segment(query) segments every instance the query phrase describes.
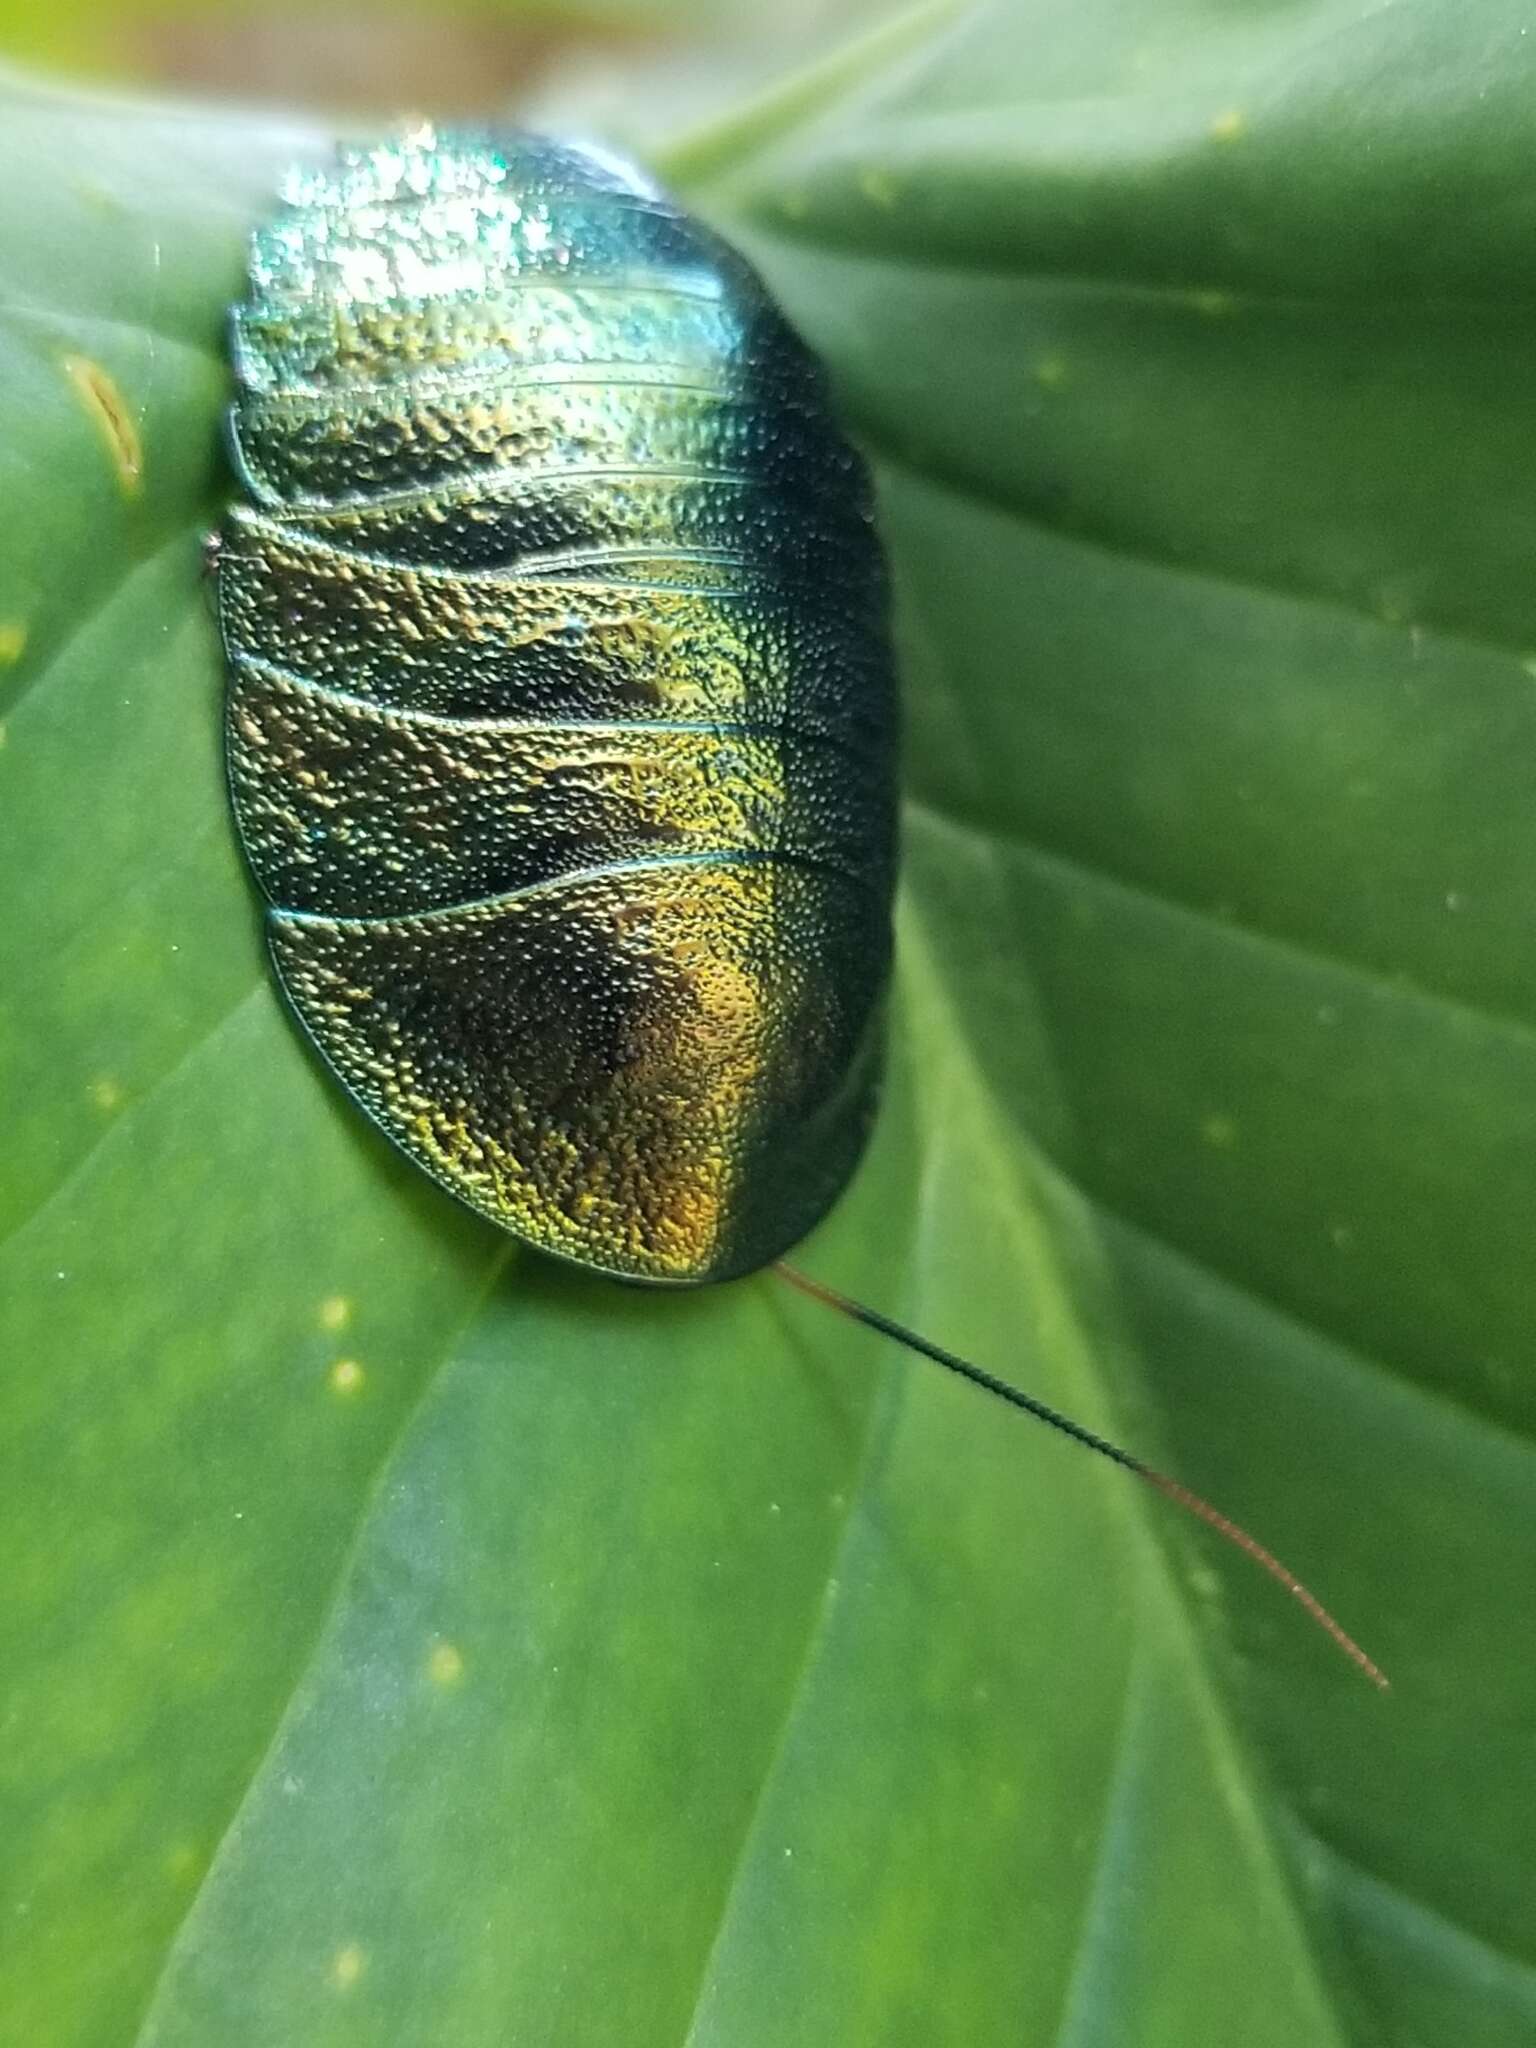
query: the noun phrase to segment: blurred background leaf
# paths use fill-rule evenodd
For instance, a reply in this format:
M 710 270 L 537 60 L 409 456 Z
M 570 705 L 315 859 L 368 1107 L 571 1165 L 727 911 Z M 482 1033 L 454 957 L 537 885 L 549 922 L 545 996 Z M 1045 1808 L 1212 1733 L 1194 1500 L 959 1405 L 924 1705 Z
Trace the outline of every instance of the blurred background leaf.
M 0 42 L 17 58 L 96 75 L 154 84 L 192 86 L 352 107 L 397 106 L 401 92 L 420 92 L 433 104 L 489 105 L 523 91 L 565 50 L 601 47 L 629 55 L 712 26 L 724 11 L 717 0 L 441 0 L 413 0 L 409 5 L 372 7 L 343 0 L 322 0 L 310 7 L 225 0 L 91 0 L 65 10 L 32 0 L 0 0 Z
M 347 0 L 86 0 L 66 9 L 36 0 L 0 0 L 0 52 L 27 64 L 156 88 L 300 105 L 343 116 L 391 117 L 422 109 L 469 118 L 529 105 L 537 96 L 552 113 L 568 106 L 585 123 L 636 136 L 662 136 L 719 108 L 740 85 L 792 70 L 820 50 L 895 9 L 891 0 L 781 0 L 771 11 L 744 10 L 725 0 L 405 0 L 382 6 Z
M 1 1184 L 0 2039 L 55 2044 L 924 2043 L 1194 2048 L 1527 2043 L 1536 2023 L 1527 1589 L 1536 1568 L 1529 1248 L 1536 1225 L 1536 879 L 1532 278 L 1536 65 L 1514 5 L 1037 4 L 885 20 L 788 80 L 720 14 L 714 42 L 567 48 L 521 83 L 563 118 L 652 139 L 730 74 L 756 95 L 658 151 L 674 180 L 755 254 L 833 370 L 851 423 L 875 455 L 896 573 L 911 782 L 894 1076 L 874 1154 L 805 1262 L 1178 1467 L 1312 1576 L 1394 1673 L 1382 1703 L 1248 1570 L 1087 1462 L 758 1280 L 684 1299 L 611 1288 L 524 1259 L 413 1178 L 332 1096 L 278 1010 L 223 810 L 215 653 L 198 553 L 221 498 L 222 325 L 251 223 L 316 130 L 260 116 L 110 103 L 15 79 L 0 89 L 0 896 L 10 956 L 0 1030 L 7 1145 Z M 369 106 L 318 80 L 300 38 L 282 60 L 324 105 Z M 230 36 L 212 82 L 267 85 Z

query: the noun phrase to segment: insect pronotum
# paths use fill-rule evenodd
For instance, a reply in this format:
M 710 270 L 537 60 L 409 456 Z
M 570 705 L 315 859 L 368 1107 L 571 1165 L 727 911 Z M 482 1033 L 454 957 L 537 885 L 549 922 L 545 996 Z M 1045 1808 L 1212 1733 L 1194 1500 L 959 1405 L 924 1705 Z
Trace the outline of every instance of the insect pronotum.
M 440 139 L 426 128 L 291 174 L 279 214 L 253 237 L 248 295 L 234 313 L 230 453 L 243 488 L 214 558 L 227 666 L 230 793 L 283 991 L 319 1053 L 352 1098 L 426 1173 L 529 1245 L 604 1274 L 655 1284 L 713 1283 L 771 1265 L 801 1291 L 894 1338 L 1128 1469 L 1232 1540 L 1286 1586 L 1369 1677 L 1382 1674 L 1284 1566 L 1201 1498 L 1018 1390 L 781 1263 L 842 1191 L 866 1140 L 878 1084 L 896 863 L 896 712 L 884 569 L 865 468 L 836 427 L 822 373 L 745 261 L 630 167 L 598 150 L 521 134 Z

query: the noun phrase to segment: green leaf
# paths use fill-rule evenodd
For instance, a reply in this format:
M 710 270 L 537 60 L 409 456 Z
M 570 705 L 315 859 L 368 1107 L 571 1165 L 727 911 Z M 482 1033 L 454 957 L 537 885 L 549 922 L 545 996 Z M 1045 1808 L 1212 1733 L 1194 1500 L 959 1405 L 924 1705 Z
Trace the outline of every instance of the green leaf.
M 1362 1634 L 1396 1681 L 1380 1700 L 1252 1569 L 1110 1471 L 761 1278 L 683 1298 L 590 1283 L 516 1253 L 409 1173 L 333 1095 L 280 1014 L 223 811 L 216 660 L 198 553 L 219 501 L 220 331 L 250 225 L 303 136 L 251 118 L 132 110 L 9 85 L 0 97 L 0 623 L 4 1169 L 0 1177 L 0 1686 L 0 2039 L 94 2048 L 540 2042 L 1310 2048 L 1525 2043 L 1536 2020 L 1525 1590 L 1536 1567 L 1529 1247 L 1536 1224 L 1536 885 L 1532 374 L 1527 359 L 1536 66 L 1514 6 L 1081 3 L 991 10 L 875 41 L 675 154 L 674 173 L 758 258 L 831 368 L 879 468 L 910 706 L 907 871 L 893 1085 L 871 1160 L 803 1263 L 1164 1461 L 1254 1527 Z

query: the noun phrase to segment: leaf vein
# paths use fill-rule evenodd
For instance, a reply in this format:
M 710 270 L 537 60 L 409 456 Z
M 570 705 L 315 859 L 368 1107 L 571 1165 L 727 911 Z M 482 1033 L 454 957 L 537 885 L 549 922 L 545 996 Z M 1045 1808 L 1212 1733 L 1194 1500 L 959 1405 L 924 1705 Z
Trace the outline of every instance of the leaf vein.
M 482 1314 L 511 1259 L 515 1242 L 505 1238 L 489 1255 L 482 1283 L 461 1320 L 448 1334 L 441 1351 L 381 1453 L 361 1499 L 355 1531 L 339 1559 L 331 1585 L 306 1649 L 295 1660 L 296 1681 L 285 1688 L 270 1732 L 250 1768 L 244 1772 L 213 1851 L 169 1940 L 132 2036 L 132 2048 L 152 2048 L 160 2027 L 156 2011 L 172 1984 L 176 1959 L 218 1872 L 238 1838 L 241 1821 L 288 1729 L 305 1707 L 305 1685 L 337 1617 L 392 1470 L 443 1373 Z

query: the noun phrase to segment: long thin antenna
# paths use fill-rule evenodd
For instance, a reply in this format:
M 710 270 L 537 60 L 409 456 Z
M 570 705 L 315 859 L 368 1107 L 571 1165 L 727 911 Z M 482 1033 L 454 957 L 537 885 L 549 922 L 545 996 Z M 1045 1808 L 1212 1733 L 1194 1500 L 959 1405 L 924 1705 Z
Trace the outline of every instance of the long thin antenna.
M 1251 1534 L 1189 1488 L 1025 1392 L 877 1312 L 779 1261 L 774 1270 L 799 1292 L 876 1331 L 990 1393 L 1138 1477 L 1177 1506 L 1209 1526 L 1277 1581 L 1361 1672 L 1384 1692 L 1391 1688 L 1386 1676 L 1301 1580 Z

